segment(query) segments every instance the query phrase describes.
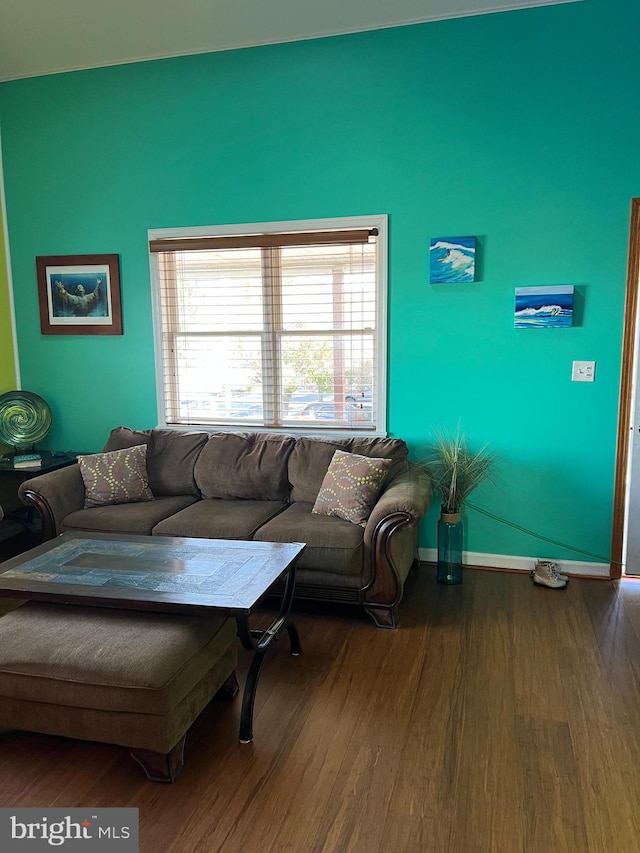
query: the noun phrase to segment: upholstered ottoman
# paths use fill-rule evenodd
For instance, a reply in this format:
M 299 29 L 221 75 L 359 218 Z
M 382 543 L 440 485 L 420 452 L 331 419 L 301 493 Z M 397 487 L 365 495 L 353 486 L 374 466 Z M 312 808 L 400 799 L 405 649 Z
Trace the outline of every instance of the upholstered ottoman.
M 216 616 L 183 615 L 28 602 L 0 617 L 0 727 L 116 744 L 128 747 L 150 780 L 172 782 L 182 767 L 184 742 L 189 727 L 218 690 L 234 696 L 238 689 L 235 673 L 237 646 L 235 621 Z

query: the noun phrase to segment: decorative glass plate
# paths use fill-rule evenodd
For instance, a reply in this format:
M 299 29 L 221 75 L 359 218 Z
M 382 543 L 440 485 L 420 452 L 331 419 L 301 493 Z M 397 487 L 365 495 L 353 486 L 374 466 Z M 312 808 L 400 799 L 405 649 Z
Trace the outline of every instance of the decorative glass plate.
M 52 416 L 50 408 L 46 401 L 33 392 L 15 390 L 0 395 L 0 442 L 17 447 L 28 447 L 43 439 L 49 432 L 52 422 Z

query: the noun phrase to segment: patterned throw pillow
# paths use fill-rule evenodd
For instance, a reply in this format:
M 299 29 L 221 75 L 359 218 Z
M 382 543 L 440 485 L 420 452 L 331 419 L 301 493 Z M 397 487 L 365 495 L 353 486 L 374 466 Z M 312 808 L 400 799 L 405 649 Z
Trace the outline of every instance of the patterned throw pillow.
M 382 458 L 374 458 L 336 450 L 333 456 L 312 510 L 313 513 L 339 517 L 364 527 L 376 501 L 383 481 L 392 463 L 392 459 Z
M 149 484 L 146 467 L 147 445 L 138 445 L 133 447 L 104 453 L 78 457 L 79 466 L 85 487 L 85 508 L 133 502 L 154 500 Z

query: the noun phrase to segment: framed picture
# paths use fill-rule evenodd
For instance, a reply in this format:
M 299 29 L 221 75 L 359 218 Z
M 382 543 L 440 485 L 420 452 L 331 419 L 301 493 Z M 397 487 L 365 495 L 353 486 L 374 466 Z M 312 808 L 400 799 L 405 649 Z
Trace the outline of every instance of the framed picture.
M 430 269 L 430 283 L 435 284 L 462 283 L 475 282 L 475 269 L 476 237 L 439 237 L 430 239 L 429 265 Z
M 119 256 L 115 254 L 99 255 L 38 256 L 36 260 L 41 327 L 42 334 L 77 335 L 122 335 L 122 326 L 119 269 Z
M 515 291 L 515 305 L 514 324 L 515 328 L 564 328 L 569 327 L 573 324 L 574 285 L 556 285 L 554 286 L 524 287 L 517 287 Z

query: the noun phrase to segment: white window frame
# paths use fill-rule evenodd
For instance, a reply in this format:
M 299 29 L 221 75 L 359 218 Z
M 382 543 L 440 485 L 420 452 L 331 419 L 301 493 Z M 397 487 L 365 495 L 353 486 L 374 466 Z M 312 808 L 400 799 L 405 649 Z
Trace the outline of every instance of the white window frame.
M 388 275 L 388 215 L 380 214 L 337 218 L 210 226 L 152 229 L 148 230 L 148 241 L 161 239 L 254 234 L 286 233 L 364 228 L 377 229 L 376 252 L 377 281 L 376 286 L 376 319 L 377 379 L 376 388 L 378 407 L 376 429 L 371 431 L 343 428 L 314 428 L 310 425 L 276 427 L 241 425 L 203 425 L 194 423 L 192 427 L 204 432 L 245 432 L 249 429 L 272 433 L 345 437 L 362 436 L 387 437 L 387 363 L 388 341 L 387 317 Z M 153 321 L 158 425 L 164 428 L 188 430 L 188 425 L 167 424 L 165 406 L 165 385 L 163 368 L 162 323 L 160 300 L 159 260 L 157 254 L 149 252 L 149 256 Z

